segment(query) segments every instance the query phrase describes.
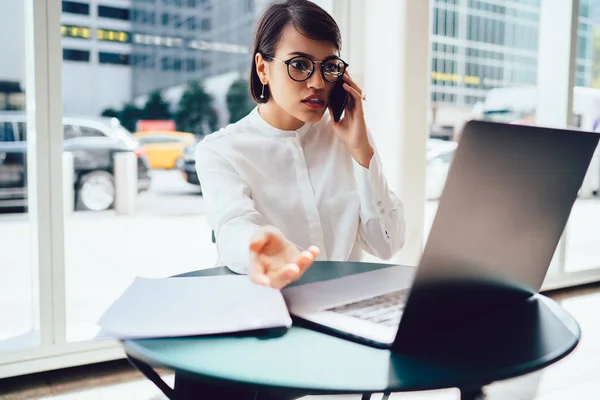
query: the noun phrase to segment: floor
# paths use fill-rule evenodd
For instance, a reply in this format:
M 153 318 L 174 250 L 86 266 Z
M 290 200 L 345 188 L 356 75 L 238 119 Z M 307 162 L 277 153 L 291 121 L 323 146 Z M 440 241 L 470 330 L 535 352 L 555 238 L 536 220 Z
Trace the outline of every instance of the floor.
M 518 378 L 499 382 L 485 388 L 487 398 L 492 400 L 507 399 L 527 400 L 600 399 L 600 319 L 597 311 L 600 307 L 600 284 L 548 293 L 576 318 L 582 329 L 582 340 L 576 349 L 567 357 L 542 371 Z M 0 400 L 92 400 L 115 399 L 146 400 L 162 400 L 166 399 L 158 389 L 125 361 L 113 362 L 0 380 Z M 392 395 L 390 399 L 407 400 L 458 400 L 458 392 L 452 388 L 447 390 Z M 311 396 L 308 400 L 342 400 L 359 399 L 361 396 Z M 169 384 L 173 384 L 173 376 L 168 370 L 159 371 Z M 374 395 L 372 399 L 379 399 L 382 395 Z

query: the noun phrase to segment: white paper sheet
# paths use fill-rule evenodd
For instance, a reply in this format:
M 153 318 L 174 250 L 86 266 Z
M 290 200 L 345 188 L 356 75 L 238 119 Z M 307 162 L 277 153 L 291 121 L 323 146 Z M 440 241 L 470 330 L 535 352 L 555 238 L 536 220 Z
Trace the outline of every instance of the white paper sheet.
M 111 306 L 100 319 L 101 335 L 120 339 L 189 336 L 236 332 L 248 330 L 281 327 L 290 327 L 292 322 L 281 292 L 274 289 L 253 284 L 247 276 L 213 276 L 209 277 L 188 277 L 151 279 L 138 277 Z

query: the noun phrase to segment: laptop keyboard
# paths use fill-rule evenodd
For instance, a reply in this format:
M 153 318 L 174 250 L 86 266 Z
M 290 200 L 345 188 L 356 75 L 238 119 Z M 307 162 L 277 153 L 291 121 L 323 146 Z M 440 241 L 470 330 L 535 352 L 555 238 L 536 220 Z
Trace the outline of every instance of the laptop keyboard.
M 326 310 L 347 315 L 387 326 L 395 326 L 399 323 L 409 289 L 404 289 L 367 299 L 331 308 Z

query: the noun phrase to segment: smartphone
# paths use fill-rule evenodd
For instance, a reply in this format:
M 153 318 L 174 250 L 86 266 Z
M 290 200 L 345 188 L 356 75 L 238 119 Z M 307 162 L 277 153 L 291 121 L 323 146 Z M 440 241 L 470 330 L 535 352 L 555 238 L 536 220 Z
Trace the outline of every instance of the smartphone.
M 335 85 L 330 95 L 329 101 L 333 115 L 333 118 L 335 122 L 339 121 L 346 106 L 348 101 L 348 95 L 347 91 L 343 87 L 344 80 L 339 80 Z

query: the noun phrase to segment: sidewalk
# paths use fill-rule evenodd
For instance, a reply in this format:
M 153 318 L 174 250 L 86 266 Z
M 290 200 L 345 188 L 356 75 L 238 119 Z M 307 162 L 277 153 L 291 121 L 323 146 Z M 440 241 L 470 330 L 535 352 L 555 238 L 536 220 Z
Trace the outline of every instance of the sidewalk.
M 66 287 L 67 334 L 70 341 L 87 339 L 96 334 L 95 324 L 101 314 L 126 288 L 136 276 L 151 277 L 163 277 L 213 266 L 217 258 L 215 247 L 211 240 L 211 232 L 203 216 L 153 217 L 148 215 L 131 217 L 117 216 L 112 212 L 98 213 L 75 213 L 66 220 L 65 227 Z M 0 271 L 0 340 L 29 331 L 31 327 L 32 294 L 31 296 L 32 276 L 30 264 L 29 229 L 28 217 L 17 218 L 11 216 L 0 220 L 0 241 L 2 245 Z

